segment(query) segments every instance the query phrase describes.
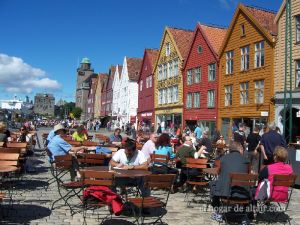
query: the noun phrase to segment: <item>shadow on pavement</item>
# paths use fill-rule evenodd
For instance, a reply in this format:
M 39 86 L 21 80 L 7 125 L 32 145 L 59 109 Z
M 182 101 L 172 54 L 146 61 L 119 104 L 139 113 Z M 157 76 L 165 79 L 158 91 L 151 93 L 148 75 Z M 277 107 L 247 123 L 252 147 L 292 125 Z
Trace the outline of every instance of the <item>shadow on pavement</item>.
M 45 207 L 35 205 L 27 204 L 20 204 L 16 205 L 12 205 L 14 206 L 6 205 L 2 205 L 1 207 L 1 211 L 0 224 L 9 224 L 7 225 L 18 224 L 29 225 L 30 221 L 43 218 L 48 216 L 51 214 L 51 210 Z

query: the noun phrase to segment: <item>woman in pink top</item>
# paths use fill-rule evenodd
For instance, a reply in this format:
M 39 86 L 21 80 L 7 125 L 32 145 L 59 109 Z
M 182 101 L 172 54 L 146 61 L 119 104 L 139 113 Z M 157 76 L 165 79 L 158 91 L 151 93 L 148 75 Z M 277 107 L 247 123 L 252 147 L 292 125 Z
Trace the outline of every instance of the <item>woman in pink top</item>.
M 273 180 L 274 174 L 284 174 L 289 175 L 293 173 L 293 171 L 292 167 L 288 164 L 286 164 L 287 159 L 288 157 L 288 153 L 287 151 L 284 147 L 278 146 L 275 149 L 273 156 L 274 160 L 274 163 L 267 166 L 262 169 L 259 174 L 259 180 L 262 181 L 267 178 L 269 182 L 269 186 L 268 188 L 270 192 L 270 194 L 269 199 L 276 202 L 286 202 L 288 198 L 288 187 L 281 186 L 277 186 L 273 188 Z M 261 189 L 257 188 L 256 194 L 256 198 L 257 197 L 260 190 Z M 259 188 L 262 185 L 258 185 Z

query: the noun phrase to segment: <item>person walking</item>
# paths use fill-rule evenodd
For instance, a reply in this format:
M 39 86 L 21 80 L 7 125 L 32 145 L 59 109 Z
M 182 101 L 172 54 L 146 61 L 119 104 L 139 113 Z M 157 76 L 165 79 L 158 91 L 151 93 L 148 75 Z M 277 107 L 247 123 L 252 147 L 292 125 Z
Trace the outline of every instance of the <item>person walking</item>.
M 258 153 L 259 143 L 261 138 L 259 134 L 259 129 L 256 127 L 255 126 L 252 133 L 248 135 L 246 141 L 248 145 L 248 152 L 247 156 L 251 166 L 252 171 L 256 173 L 258 172 L 258 163 L 261 163 L 259 162 L 258 161 Z

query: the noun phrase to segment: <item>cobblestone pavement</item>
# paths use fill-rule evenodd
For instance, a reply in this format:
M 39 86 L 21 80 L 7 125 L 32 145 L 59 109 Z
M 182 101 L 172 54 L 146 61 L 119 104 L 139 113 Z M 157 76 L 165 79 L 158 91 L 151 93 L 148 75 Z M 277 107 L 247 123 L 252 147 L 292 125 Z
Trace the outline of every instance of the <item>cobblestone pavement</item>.
M 2 206 L 1 213 L 3 217 L 1 220 L 0 224 L 13 224 L 66 225 L 72 225 L 83 224 L 83 218 L 82 213 L 78 213 L 72 216 L 68 207 L 61 205 L 53 210 L 50 210 L 52 201 L 58 198 L 57 188 L 55 184 L 50 184 L 47 190 L 46 190 L 51 174 L 49 170 L 49 164 L 42 150 L 36 150 L 33 160 L 36 172 L 24 174 L 17 183 L 18 185 L 14 188 L 13 195 L 14 203 L 12 207 L 8 206 L 6 201 Z M 192 208 L 187 208 L 186 203 L 184 200 L 184 193 L 178 193 L 170 195 L 170 196 L 167 208 L 167 213 L 163 219 L 164 224 L 175 225 L 188 225 L 211 224 L 220 224 L 211 220 L 210 217 L 212 212 L 210 207 L 207 213 L 205 205 L 197 202 L 191 204 Z M 295 188 L 288 213 L 292 219 L 290 224 L 300 224 L 300 190 Z M 134 221 L 132 217 L 124 216 L 116 217 L 114 215 L 111 221 L 107 220 L 102 224 L 108 224 L 123 225 L 130 224 Z M 101 224 L 101 218 L 99 222 L 97 216 L 91 212 L 88 211 L 87 218 L 87 225 Z M 79 203 L 79 199 L 74 199 L 70 202 L 73 204 Z M 104 214 L 109 211 L 103 210 Z M 261 222 L 258 224 L 265 224 L 265 222 Z M 43 131 L 39 131 L 39 135 Z

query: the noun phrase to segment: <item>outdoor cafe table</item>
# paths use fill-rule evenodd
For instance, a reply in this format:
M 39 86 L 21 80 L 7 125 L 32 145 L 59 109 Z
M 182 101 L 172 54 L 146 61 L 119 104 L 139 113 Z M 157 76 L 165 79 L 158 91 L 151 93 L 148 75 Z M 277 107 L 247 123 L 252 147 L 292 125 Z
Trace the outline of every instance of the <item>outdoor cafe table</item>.
M 128 177 L 132 178 L 143 177 L 153 174 L 150 171 L 146 170 L 131 170 L 119 169 L 115 169 L 109 170 L 109 167 L 107 166 L 96 166 L 92 167 L 87 167 L 81 170 L 84 171 L 110 171 L 115 173 L 115 177 Z
M 207 174 L 209 175 L 212 180 L 216 179 L 219 174 L 219 168 L 215 167 L 213 168 L 204 168 L 202 171 Z
M 1 166 L 0 164 L 0 173 L 14 172 L 18 170 L 18 168 L 14 166 Z

